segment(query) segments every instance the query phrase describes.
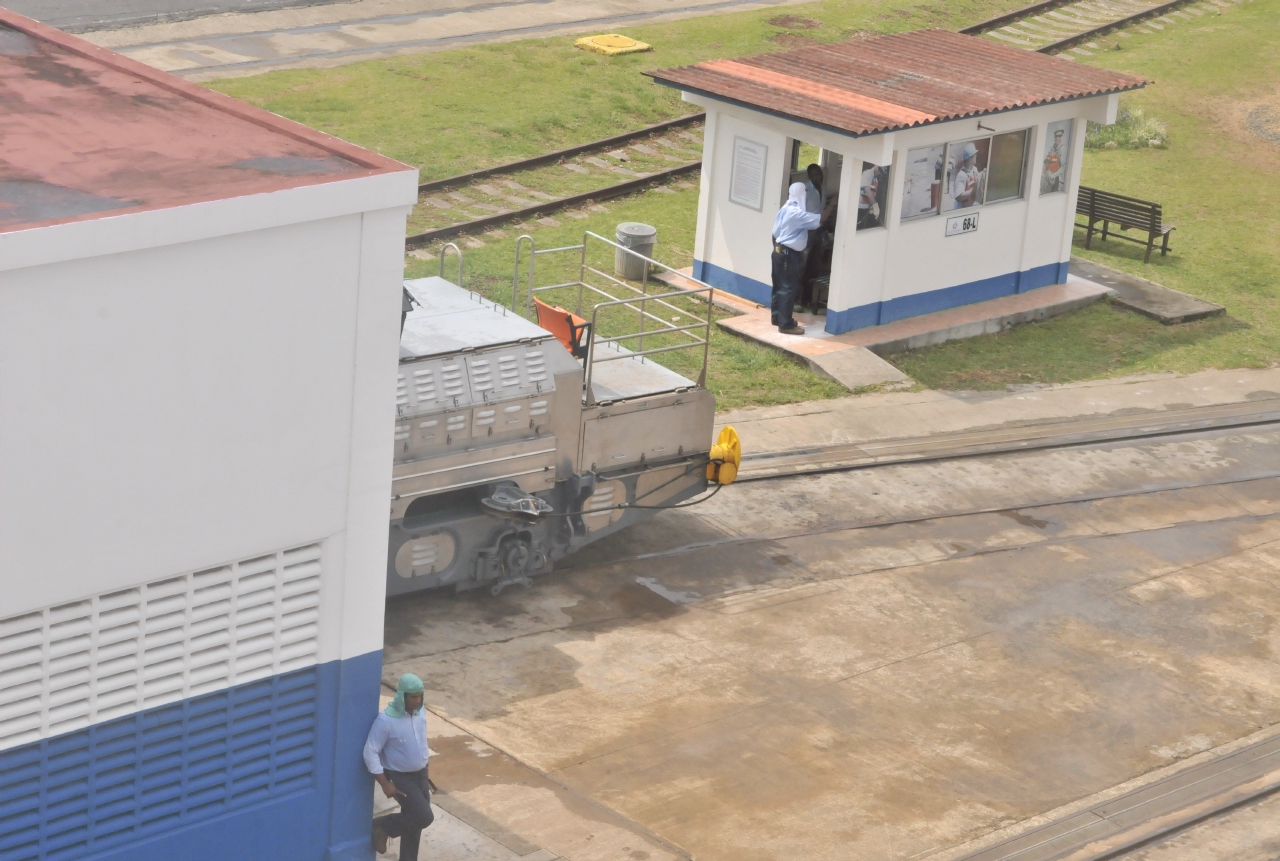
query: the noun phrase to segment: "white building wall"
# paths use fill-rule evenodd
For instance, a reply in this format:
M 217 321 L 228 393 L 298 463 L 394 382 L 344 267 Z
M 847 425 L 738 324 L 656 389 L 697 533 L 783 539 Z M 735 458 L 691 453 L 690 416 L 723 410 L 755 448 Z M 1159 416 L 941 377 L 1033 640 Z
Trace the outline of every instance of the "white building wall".
M 787 136 L 776 129 L 760 126 L 718 111 L 713 124 L 709 122 L 704 134 L 704 185 L 709 182 L 711 192 L 699 198 L 709 204 L 700 210 L 699 226 L 702 242 L 695 250 L 695 277 L 705 281 L 707 265 L 740 276 L 743 294 L 756 301 L 768 304 L 767 294 L 762 297 L 758 288 L 752 290 L 752 282 L 768 284 L 771 280 L 771 231 L 779 203 L 774 191 L 785 183 Z M 729 200 L 735 141 L 738 136 L 768 148 L 764 185 L 765 190 L 761 210 L 756 210 Z M 705 165 L 714 165 L 713 170 L 706 170 Z
M 0 483 L 0 617 L 314 541 L 340 542 L 325 554 L 325 591 L 354 623 L 344 643 L 339 614 L 326 617 L 322 662 L 381 648 L 381 620 L 404 218 L 404 207 L 360 213 L 370 183 L 404 200 L 413 173 L 405 172 L 397 189 L 383 177 L 8 234 L 9 263 L 55 258 L 0 273 L 0 457 L 6 480 Z M 79 257 L 104 234 L 134 238 L 135 250 Z M 270 227 L 284 218 L 347 208 L 349 213 Z M 225 233 L 234 221 L 257 229 Z M 281 197 L 293 197 L 293 205 L 276 213 Z

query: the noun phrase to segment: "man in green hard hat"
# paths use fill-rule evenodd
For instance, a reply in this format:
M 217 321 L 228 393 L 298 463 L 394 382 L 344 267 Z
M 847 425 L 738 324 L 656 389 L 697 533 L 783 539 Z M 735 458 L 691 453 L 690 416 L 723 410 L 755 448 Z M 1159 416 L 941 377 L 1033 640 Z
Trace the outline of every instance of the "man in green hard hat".
M 415 675 L 406 673 L 399 678 L 395 699 L 375 718 L 362 753 L 365 764 L 386 796 L 399 802 L 401 811 L 380 817 L 373 822 L 373 845 L 380 854 L 386 852 L 388 837 L 401 837 L 399 861 L 417 861 L 421 832 L 433 822 L 428 777 L 428 746 L 425 715 L 423 682 Z

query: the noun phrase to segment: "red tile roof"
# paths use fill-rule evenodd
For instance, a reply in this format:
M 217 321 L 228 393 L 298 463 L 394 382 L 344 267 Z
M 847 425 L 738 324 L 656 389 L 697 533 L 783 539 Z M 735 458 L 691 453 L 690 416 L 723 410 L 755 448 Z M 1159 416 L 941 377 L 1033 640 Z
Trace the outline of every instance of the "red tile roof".
M 986 39 L 933 29 L 767 54 L 735 60 L 717 60 L 647 73 L 660 83 L 843 132 L 862 135 L 1139 88 L 1148 83 L 1144 79 L 995 43 Z
M 0 8 L 0 140 L 0 233 L 60 222 L 80 220 L 408 170 L 405 165 L 165 73 Z

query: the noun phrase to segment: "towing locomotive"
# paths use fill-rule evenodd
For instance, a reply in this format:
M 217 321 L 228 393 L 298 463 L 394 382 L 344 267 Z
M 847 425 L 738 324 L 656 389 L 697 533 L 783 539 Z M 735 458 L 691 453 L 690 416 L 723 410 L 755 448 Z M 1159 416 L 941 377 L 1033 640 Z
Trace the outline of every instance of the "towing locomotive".
M 401 341 L 388 562 L 388 595 L 449 586 L 459 590 L 486 586 L 494 592 L 550 571 L 556 559 L 733 478 L 738 456 L 736 439 L 728 429 L 713 451 L 714 396 L 704 387 L 711 318 L 711 287 L 696 283 L 693 290 L 652 289 L 646 262 L 643 283 L 626 282 L 587 264 L 588 239 L 621 247 L 588 233 L 582 245 L 556 251 L 582 250 L 579 281 L 535 288 L 531 266 L 525 307 L 536 322 L 518 313 L 515 286 L 511 309 L 437 277 L 406 281 Z M 653 355 L 680 350 L 701 352 L 702 369 L 693 380 L 653 360 Z M 544 291 L 578 298 L 574 313 L 541 300 Z M 622 316 L 637 323 L 629 333 L 616 323 Z M 584 295 L 603 300 L 590 302 L 584 315 Z

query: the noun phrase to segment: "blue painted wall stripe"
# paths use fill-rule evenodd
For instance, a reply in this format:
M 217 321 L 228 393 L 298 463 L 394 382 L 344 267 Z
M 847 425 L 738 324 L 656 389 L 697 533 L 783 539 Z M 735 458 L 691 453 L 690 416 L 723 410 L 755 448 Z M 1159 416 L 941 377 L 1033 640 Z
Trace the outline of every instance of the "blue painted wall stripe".
M 771 305 L 772 285 L 757 281 L 711 263 L 694 259 L 693 275 L 697 279 L 718 288 L 758 303 L 767 307 Z
M 1053 284 L 1066 283 L 1069 262 L 1061 262 L 948 287 L 841 310 L 828 309 L 825 330 L 837 334 L 1000 297 L 1021 293 Z M 694 260 L 694 277 L 716 287 L 766 305 L 770 304 L 771 286 L 762 283 L 706 262 Z
M 225 861 L 232 858 L 270 858 L 282 861 L 370 861 L 373 855 L 369 840 L 372 782 L 360 761 L 360 750 L 378 704 L 382 653 L 374 652 L 356 658 L 330 662 L 145 711 L 0 752 L 0 861 L 116 861 Z

